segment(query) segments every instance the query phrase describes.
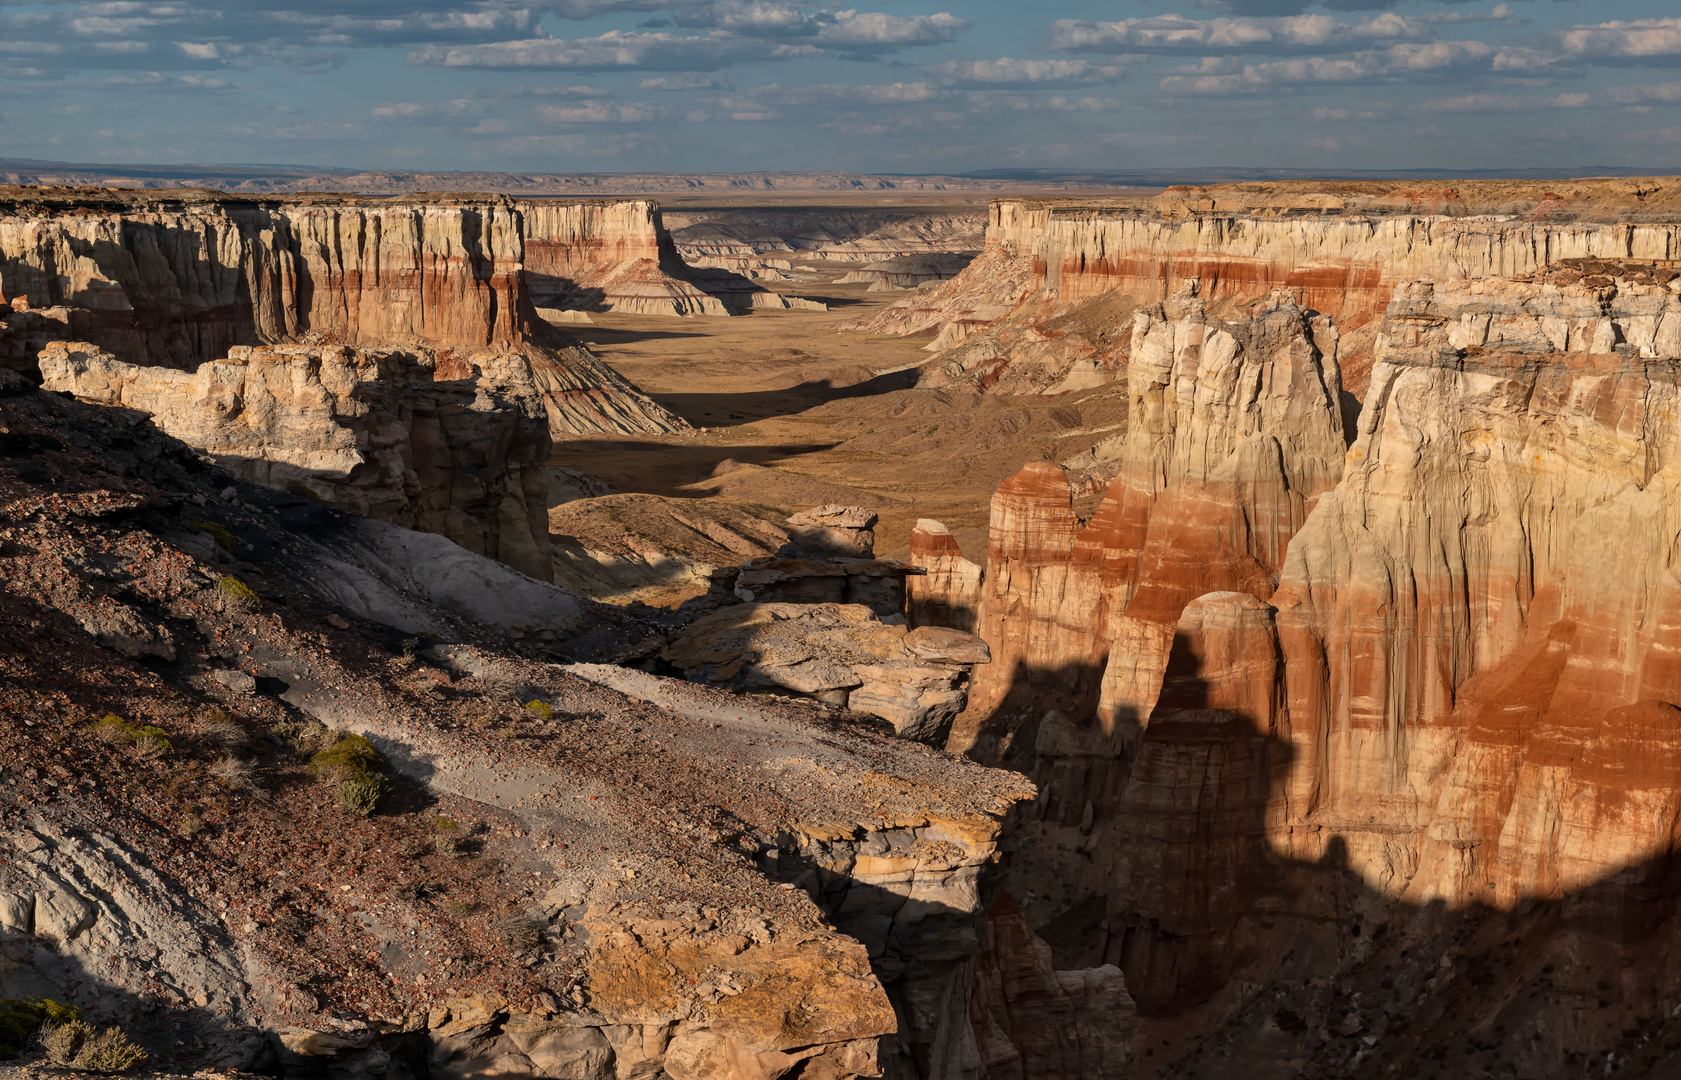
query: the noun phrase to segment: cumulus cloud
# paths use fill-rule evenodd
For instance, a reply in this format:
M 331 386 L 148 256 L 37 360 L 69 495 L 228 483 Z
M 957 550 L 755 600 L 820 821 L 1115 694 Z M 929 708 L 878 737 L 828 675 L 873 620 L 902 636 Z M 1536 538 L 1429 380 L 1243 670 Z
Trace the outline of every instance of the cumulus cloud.
M 1388 84 L 1412 82 L 1436 82 L 1498 72 L 1522 72 L 1543 69 L 1548 61 L 1521 49 L 1502 48 L 1474 40 L 1398 44 L 1339 57 L 1311 56 L 1256 63 L 1206 56 L 1200 64 L 1164 78 L 1159 85 L 1163 93 L 1174 95 L 1222 95 L 1259 92 L 1270 88 L 1319 84 Z
M 1058 20 L 1052 24 L 1052 45 L 1060 51 L 1202 53 L 1216 52 L 1277 53 L 1341 51 L 1356 46 L 1368 46 L 1377 41 L 1426 41 L 1434 38 L 1437 32 L 1428 20 L 1386 13 L 1352 22 L 1317 13 L 1275 18 L 1221 18 L 1198 20 L 1176 15 L 1103 22 Z
M 1633 20 L 1621 20 L 1575 27 L 1556 34 L 1559 49 L 1567 56 L 1591 61 L 1608 62 L 1673 64 L 1681 62 L 1681 18 L 1670 17 Z
M 923 66 L 921 70 L 943 84 L 967 87 L 1056 87 L 1119 82 L 1127 77 L 1127 66 L 1142 61 L 1143 56 L 1121 56 L 1113 63 L 1102 64 L 1082 59 L 1048 59 L 1020 60 L 1009 58 L 986 60 L 951 61 Z

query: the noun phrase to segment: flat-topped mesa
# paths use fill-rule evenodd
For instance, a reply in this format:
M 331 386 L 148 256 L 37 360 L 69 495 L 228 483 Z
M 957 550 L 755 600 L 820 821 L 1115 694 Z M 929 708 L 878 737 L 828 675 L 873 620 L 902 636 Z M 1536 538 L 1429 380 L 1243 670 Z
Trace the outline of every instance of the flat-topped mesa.
M 522 286 L 523 225 L 512 201 L 498 196 L 411 196 L 388 200 L 310 197 L 282 200 L 241 199 L 209 193 L 102 193 L 21 191 L 0 200 L 0 298 L 24 296 L 34 309 L 63 305 L 92 312 L 91 342 L 129 362 L 184 368 L 225 356 L 232 346 L 301 339 L 310 334 L 351 345 L 511 346 L 524 340 L 531 314 Z
M 1373 333 L 1397 282 L 1426 277 L 1441 280 L 1527 275 L 1561 259 L 1666 260 L 1681 258 L 1681 226 L 1606 211 L 1594 199 L 1624 199 L 1632 211 L 1642 205 L 1623 182 L 1579 183 L 1544 192 L 1417 192 L 1394 185 L 1372 192 L 1258 191 L 1243 187 L 1172 191 L 1154 200 L 994 199 L 988 227 L 987 253 L 955 280 L 929 287 L 850 328 L 902 334 L 940 327 L 935 352 L 962 346 L 924 376 L 929 385 L 967 385 L 1009 393 L 1054 393 L 1116 378 L 1127 357 L 1125 335 L 1116 333 L 1133 306 L 1160 302 L 1194 279 L 1208 301 L 1260 299 L 1276 288 L 1290 288 L 1303 306 L 1334 316 L 1345 335 L 1345 369 L 1351 390 L 1363 394 L 1372 360 Z
M 1681 435 L 1673 421 L 1681 401 L 1681 302 L 1662 285 L 1591 280 L 1560 287 L 1544 281 L 1418 282 L 1400 288 L 1383 327 L 1373 385 L 1342 483 L 1319 506 L 1292 544 L 1275 602 L 1289 678 L 1288 740 L 1297 758 L 1283 802 L 1286 824 L 1312 824 L 1278 841 L 1291 854 L 1311 859 L 1335 836 L 1356 873 L 1388 894 L 1460 905 L 1564 896 L 1674 848 L 1681 789 L 1668 765 L 1681 743 L 1670 640 L 1681 611 L 1673 540 L 1681 488 Z
M 605 311 L 647 315 L 727 315 L 744 313 L 755 308 L 823 307 L 809 302 L 794 303 L 740 275 L 718 269 L 698 269 L 685 264 L 664 225 L 657 202 L 645 199 L 613 200 L 531 200 L 518 203 L 524 219 L 526 280 L 534 305 L 541 309 Z

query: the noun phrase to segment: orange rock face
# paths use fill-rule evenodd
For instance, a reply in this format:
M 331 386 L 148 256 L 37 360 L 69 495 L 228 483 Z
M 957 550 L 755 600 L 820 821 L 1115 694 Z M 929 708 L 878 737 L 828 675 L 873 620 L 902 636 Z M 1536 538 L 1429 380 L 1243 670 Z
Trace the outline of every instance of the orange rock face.
M 1345 454 L 1330 329 L 1297 312 L 1298 334 L 1267 330 L 1288 323 L 1283 303 L 1239 333 L 1180 301 L 1140 314 L 1132 345 L 1133 414 L 1120 475 L 1090 523 L 1077 524 L 1052 469 L 1034 465 L 999 490 L 979 625 L 996 661 L 981 673 L 951 745 L 1027 772 L 1042 786 L 1007 883 L 1060 967 L 1118 966 L 1151 1034 L 1215 1029 L 1285 1069 L 1340 1075 L 1359 1061 L 1360 1034 L 1426 1048 L 1499 1013 L 1486 1039 L 1538 1075 L 1555 1074 L 1564 1054 L 1610 1045 L 1666 977 L 1675 940 L 1673 869 L 1681 819 L 1681 579 L 1675 575 L 1681 378 L 1665 329 L 1678 306 L 1666 282 L 1546 276 L 1401 287 L 1379 331 L 1372 389 Z M 1557 964 L 1587 970 L 1598 956 L 1618 957 L 1627 989 L 1600 978 L 1598 1024 L 1552 988 Z M 1234 408 L 1218 374 L 1241 386 L 1278 385 L 1277 407 Z M 1222 361 L 1210 344 L 1223 332 L 1267 360 L 1251 370 L 1241 349 Z M 1533 962 L 1494 961 L 1521 940 Z M 1366 985 L 1367 1000 L 1311 988 Z M 1198 378 L 1184 375 L 1195 342 Z

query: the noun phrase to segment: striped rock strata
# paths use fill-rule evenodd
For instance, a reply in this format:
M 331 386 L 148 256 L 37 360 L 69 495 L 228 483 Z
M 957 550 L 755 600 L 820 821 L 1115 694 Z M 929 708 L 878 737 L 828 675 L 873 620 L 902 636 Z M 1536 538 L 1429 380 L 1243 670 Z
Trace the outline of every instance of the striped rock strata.
M 1208 301 L 1250 301 L 1288 287 L 1303 306 L 1334 316 L 1348 340 L 1344 360 L 1352 390 L 1364 392 L 1376 327 L 1398 281 L 1428 277 L 1440 281 L 1527 275 L 1565 259 L 1666 261 L 1681 258 L 1681 227 L 1663 222 L 1645 223 L 1633 212 L 1643 204 L 1626 181 L 1578 182 L 1563 196 L 1502 197 L 1497 193 L 1405 193 L 1312 195 L 1311 191 L 1249 192 L 1243 187 L 1173 190 L 1155 200 L 996 199 L 989 214 L 986 255 L 952 281 L 923 290 L 851 328 L 901 334 L 940 328 L 932 351 L 958 349 L 927 370 L 924 385 L 967 385 L 1007 393 L 1054 393 L 1115 379 L 1127 358 L 1124 321 L 1132 308 L 1166 299 L 1194 280 Z M 1595 199 L 1627 202 L 1627 213 L 1597 204 Z M 1578 214 L 1566 212 L 1575 200 L 1585 208 Z
M 1285 482 L 1210 487 L 1209 448 L 1228 470 L 1245 462 L 1235 411 L 1201 426 L 1163 425 L 1137 409 L 1122 475 L 1088 525 L 1073 518 L 1066 481 L 1042 464 L 1015 476 L 997 495 L 980 623 L 996 661 L 982 670 L 950 745 L 1030 771 L 1042 788 L 1035 839 L 1021 845 L 1008 885 L 1066 965 L 1116 964 L 1145 1016 L 1221 1030 L 1227 1047 L 1253 1046 L 1258 1074 L 1296 1075 L 1347 1071 L 1366 1032 L 1403 1054 L 1438 1045 L 1459 1024 L 1535 1075 L 1567 1075 L 1569 1055 L 1605 1051 L 1671 975 L 1674 852 L 1681 847 L 1681 698 L 1672 644 L 1681 613 L 1674 562 L 1681 375 L 1664 330 L 1675 300 L 1662 284 L 1570 269 L 1513 279 L 1404 284 L 1379 329 L 1372 386 L 1345 458 L 1333 398 L 1291 391 L 1296 412 L 1251 412 L 1284 452 Z M 1589 968 L 1603 954 L 1627 972 L 1622 984 L 1600 979 L 1598 1011 L 1583 1015 L 1554 987 L 1555 964 Z M 1141 370 L 1148 328 L 1129 372 L 1132 386 L 1174 385 L 1178 408 L 1196 416 L 1218 382 L 1173 380 Z M 1462 980 L 1461 950 L 1491 965 L 1506 933 L 1528 941 L 1511 971 Z M 1394 986 L 1417 987 L 1415 1004 L 1375 1009 L 1312 988 L 1363 985 L 1377 1002 Z M 1153 487 L 1140 545 L 1122 510 Z M 1391 939 L 1360 939 L 1360 925 L 1386 927 Z M 1176 341 L 1197 319 L 1171 321 Z

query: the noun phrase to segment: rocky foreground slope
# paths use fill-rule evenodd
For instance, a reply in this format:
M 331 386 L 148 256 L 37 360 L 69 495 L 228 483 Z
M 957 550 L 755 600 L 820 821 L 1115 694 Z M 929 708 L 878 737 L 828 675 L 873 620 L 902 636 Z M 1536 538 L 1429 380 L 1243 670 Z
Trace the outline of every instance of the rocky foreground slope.
M 1437 1068 L 1477 1075 L 1641 1075 L 1677 1048 L 1676 771 L 1681 704 L 1672 669 L 1677 362 L 1667 344 L 1674 299 L 1662 264 L 1554 265 L 1529 277 L 1403 283 L 1380 324 L 1370 391 L 1354 425 L 1339 406 L 1336 335 L 1281 293 L 1245 320 L 1219 320 L 1199 298 L 1173 299 L 1136 315 L 1127 370 L 1132 412 L 1116 480 L 1089 521 L 1074 516 L 1068 479 L 1054 465 L 1032 465 L 998 491 L 984 576 L 929 522 L 912 551 L 931 570 L 919 617 L 974 624 L 993 652 L 947 745 L 1032 775 L 1042 792 L 1007 885 L 1060 964 L 1116 963 L 1145 1018 L 1137 1040 L 1162 1075 L 1220 1074 L 1229 1055 L 1251 1076 L 1379 1075 Z
M 716 691 L 598 662 L 646 653 L 653 628 L 513 573 L 444 541 L 231 480 L 133 411 L 70 401 L 0 374 L 0 666 L 0 773 L 0 997 L 49 995 L 130 1030 L 162 1065 L 244 1067 L 284 1076 L 477 1077 L 1122 1075 L 1133 1012 L 1117 970 L 1060 971 L 1011 907 L 987 922 L 1012 821 L 1033 789 L 1020 778 L 930 750 L 838 711 Z
M 943 354 L 924 376 L 924 385 L 963 385 L 1007 393 L 1056 393 L 1118 378 L 1127 359 L 1128 325 L 1135 309 L 1171 297 L 1193 280 L 1208 302 L 1248 303 L 1282 287 L 1291 289 L 1300 304 L 1335 318 L 1345 338 L 1343 361 L 1351 391 L 1365 394 L 1378 324 L 1398 282 L 1426 277 L 1441 281 L 1530 274 L 1565 259 L 1661 261 L 1681 257 L 1681 232 L 1672 224 L 1681 189 L 1672 179 L 1563 181 L 1546 185 L 1488 181 L 1431 189 L 1395 183 L 1316 182 L 1176 187 L 1153 199 L 999 198 L 990 207 L 985 253 L 964 273 L 859 321 L 854 329 L 901 334 L 938 330 L 930 349 Z

